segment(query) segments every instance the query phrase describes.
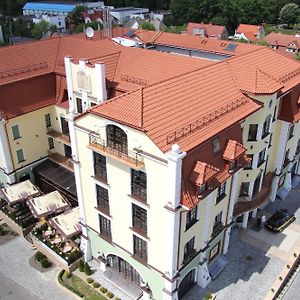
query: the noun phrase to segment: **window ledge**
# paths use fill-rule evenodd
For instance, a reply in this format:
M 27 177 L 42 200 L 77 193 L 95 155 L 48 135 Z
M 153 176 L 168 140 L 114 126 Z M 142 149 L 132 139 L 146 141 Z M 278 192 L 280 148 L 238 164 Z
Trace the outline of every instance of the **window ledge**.
M 105 215 L 111 219 L 112 219 L 112 217 L 109 212 L 109 211 L 100 207 L 94 207 L 97 211 Z
M 18 164 L 25 162 L 27 160 L 23 159 L 25 160 L 18 161 Z
M 94 176 L 92 175 L 91 177 L 98 182 L 104 185 L 105 185 L 105 187 L 109 188 L 110 187 L 108 183 L 106 182 L 108 181 L 100 177 Z
M 146 240 L 150 241 L 150 239 L 145 232 L 139 229 L 133 227 L 129 227 L 129 229 L 133 231 L 135 233 L 136 233 L 145 239 L 148 239 Z
M 147 202 L 146 199 L 144 199 L 140 197 L 136 196 L 132 194 L 128 194 L 129 197 L 134 200 L 141 204 L 145 205 L 146 207 L 150 208 L 150 206 Z

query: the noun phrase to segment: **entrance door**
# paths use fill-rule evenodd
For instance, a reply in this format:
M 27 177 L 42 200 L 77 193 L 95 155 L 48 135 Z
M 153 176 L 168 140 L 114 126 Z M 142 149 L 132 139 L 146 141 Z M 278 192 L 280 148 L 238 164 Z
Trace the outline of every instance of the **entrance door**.
M 180 300 L 191 288 L 195 283 L 195 269 L 193 269 L 187 274 L 181 282 L 179 286 L 178 292 L 178 296 Z
M 108 263 L 110 267 L 120 273 L 121 276 L 129 280 L 139 286 L 142 282 L 142 280 L 139 274 L 128 262 L 117 256 L 113 255 L 109 255 L 107 259 L 108 259 Z

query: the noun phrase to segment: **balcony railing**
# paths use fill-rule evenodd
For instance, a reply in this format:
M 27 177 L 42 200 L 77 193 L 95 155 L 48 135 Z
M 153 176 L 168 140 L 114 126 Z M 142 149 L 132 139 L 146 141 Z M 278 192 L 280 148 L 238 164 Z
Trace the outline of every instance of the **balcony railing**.
M 73 164 L 71 159 L 56 152 L 54 152 L 48 151 L 49 159 L 64 167 L 73 172 L 74 169 Z
M 47 133 L 47 135 L 60 142 L 69 146 L 71 146 L 70 136 L 66 134 L 58 132 L 54 130 L 50 129 Z
M 106 156 L 117 160 L 135 169 L 140 169 L 144 166 L 144 162 L 140 156 L 137 152 L 128 151 L 125 153 L 117 149 L 111 147 L 107 145 L 105 141 L 101 139 L 97 136 L 90 134 L 89 137 L 89 145 L 88 147 L 92 150 Z
M 216 223 L 215 223 L 213 227 L 212 238 L 215 237 L 221 233 L 224 227 L 224 224 L 222 222 L 218 222 Z
M 264 178 L 262 187 L 260 191 L 255 194 L 251 201 L 247 201 L 250 199 L 248 197 L 243 199 L 240 197 L 238 202 L 235 204 L 234 211 L 234 217 L 237 217 L 242 214 L 253 210 L 259 207 L 263 204 L 268 201 L 271 191 L 271 189 L 272 181 L 274 177 L 274 172 L 269 172 L 271 173 L 266 174 Z

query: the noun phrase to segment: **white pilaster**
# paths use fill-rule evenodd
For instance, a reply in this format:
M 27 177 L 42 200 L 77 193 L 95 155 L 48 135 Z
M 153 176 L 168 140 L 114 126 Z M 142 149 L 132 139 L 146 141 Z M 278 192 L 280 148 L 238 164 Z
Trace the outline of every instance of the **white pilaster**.
M 287 140 L 288 136 L 289 128 L 289 123 L 287 122 L 281 121 L 281 129 L 279 141 L 277 151 L 275 165 L 275 167 L 277 171 L 277 173 L 281 171 L 284 160 L 286 147 Z
M 296 168 L 296 175 L 300 175 L 300 161 L 298 160 L 297 164 L 298 164 Z
M 88 92 L 84 90 L 81 90 L 82 96 L 82 108 L 83 112 L 87 111 L 87 110 L 89 107 Z M 85 72 L 86 68 L 86 65 L 88 61 L 85 59 L 80 59 L 79 62 L 79 69 L 81 72 Z M 76 111 L 78 112 L 78 108 Z
M 168 192 L 169 198 L 167 199 L 166 210 L 165 216 L 164 225 L 166 229 L 165 234 L 165 253 L 164 251 L 165 259 L 165 274 L 169 279 L 173 279 L 177 274 L 178 245 L 179 241 L 180 221 L 180 213 L 178 209 L 180 204 L 181 194 L 181 184 L 182 164 L 182 160 L 186 155 L 186 153 L 181 151 L 178 145 L 173 145 L 171 151 L 166 154 L 168 162 L 168 180 L 167 182 L 169 191 Z M 166 285 L 165 288 L 170 295 L 172 290 Z
M 5 172 L 7 174 L 12 173 L 14 169 L 13 164 L 12 158 L 11 156 L 9 143 L 6 130 L 6 122 L 5 120 L 1 118 L 1 114 L 0 116 L 0 154 L 2 157 L 1 162 L 2 160 L 3 164 L 1 167 Z
M 275 176 L 273 180 L 271 185 L 272 187 L 271 195 L 270 197 L 270 201 L 273 202 L 275 201 L 278 188 L 279 178 L 279 176 Z
M 258 154 L 254 154 L 253 156 L 252 163 L 252 167 L 253 169 L 257 168 L 258 158 Z
M 253 210 L 252 213 L 252 218 L 256 218 L 257 214 L 257 208 Z
M 260 140 L 262 136 L 263 126 L 263 124 L 258 124 L 257 136 L 257 140 Z
M 205 248 L 207 245 L 210 239 L 210 226 L 213 222 L 211 219 L 211 213 L 212 207 L 214 204 L 213 197 L 212 199 L 212 194 L 210 194 L 201 201 L 205 201 L 204 209 L 205 211 L 205 219 L 203 220 L 202 235 L 203 239 L 201 242 L 201 248 Z
M 229 203 L 227 216 L 226 225 L 228 225 L 232 222 L 233 218 L 234 205 L 238 200 L 238 177 L 239 173 L 237 171 L 232 177 L 231 189 L 229 193 L 230 193 Z M 224 255 L 228 252 L 231 229 L 231 225 L 230 227 L 226 229 L 224 239 L 223 249 L 223 253 Z
M 286 174 L 284 182 L 284 186 L 289 192 L 292 188 L 292 179 L 290 169 Z
M 97 91 L 96 93 L 98 102 L 100 103 L 107 99 L 106 81 L 105 74 L 105 66 L 104 64 L 96 63 L 95 66 L 96 73 Z
M 243 214 L 242 227 L 242 228 L 246 229 L 248 224 L 249 212 L 247 212 Z
M 74 112 L 75 110 L 74 98 L 73 93 L 73 89 L 72 72 L 71 65 L 73 58 L 70 56 L 65 56 L 64 60 L 65 66 L 66 78 L 68 95 L 69 107 L 69 111 Z
M 210 275 L 209 272 L 207 263 L 208 262 L 203 260 L 199 265 L 198 267 L 197 278 L 197 283 L 201 288 L 205 288 L 212 280 Z

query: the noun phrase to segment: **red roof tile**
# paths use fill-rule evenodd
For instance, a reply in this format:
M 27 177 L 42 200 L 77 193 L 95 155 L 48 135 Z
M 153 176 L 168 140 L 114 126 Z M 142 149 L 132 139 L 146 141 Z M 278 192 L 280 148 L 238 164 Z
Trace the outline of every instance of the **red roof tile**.
M 234 140 L 229 140 L 226 147 L 225 151 L 223 155 L 223 159 L 230 161 L 233 161 L 240 157 L 240 156 L 246 152 L 247 148 L 245 147 L 240 143 Z
M 212 24 L 196 23 L 189 22 L 186 29 L 188 34 L 192 35 L 194 29 L 204 29 L 205 31 L 205 35 L 209 37 L 220 37 L 222 33 L 226 31 L 226 30 L 225 26 L 216 25 Z
M 260 25 L 241 24 L 240 24 L 236 30 L 236 33 L 250 33 L 255 36 L 257 36 L 259 33 L 259 31 L 261 27 Z
M 267 35 L 266 35 L 264 39 L 266 40 L 269 45 L 272 45 L 286 47 L 298 49 L 300 48 L 300 37 L 296 37 L 292 35 L 285 34 L 273 32 L 272 32 Z M 295 46 L 291 46 L 291 44 L 295 44 Z
M 219 171 L 220 170 L 210 165 L 200 161 L 197 161 L 192 172 L 190 176 L 190 181 L 199 186 L 204 184 L 216 175 Z

